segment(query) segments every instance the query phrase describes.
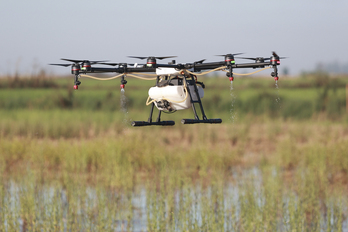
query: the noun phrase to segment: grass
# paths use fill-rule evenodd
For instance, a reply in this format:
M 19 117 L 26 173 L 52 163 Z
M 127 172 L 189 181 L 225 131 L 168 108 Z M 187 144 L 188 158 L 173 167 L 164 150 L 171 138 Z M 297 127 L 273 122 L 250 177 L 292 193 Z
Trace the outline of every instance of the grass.
M 237 231 L 250 229 L 313 231 L 330 228 L 338 231 L 345 226 L 347 214 L 348 159 L 346 155 L 348 135 L 347 127 L 342 127 L 339 123 L 327 122 L 308 123 L 273 121 L 259 122 L 253 123 L 197 126 L 193 125 L 189 130 L 183 126 L 169 128 L 165 130 L 161 128 L 142 128 L 137 130 L 124 127 L 114 134 L 108 131 L 95 137 L 83 138 L 63 138 L 59 139 L 22 137 L 12 138 L 2 138 L 0 148 L 1 157 L 2 189 L 0 196 L 4 205 L 2 209 L 10 208 L 13 213 L 12 221 L 15 228 L 24 225 L 18 223 L 18 218 L 26 222 L 27 228 L 58 229 L 87 230 L 98 231 L 101 225 L 105 230 L 117 229 L 127 231 L 138 228 L 149 231 L 203 231 Z M 4 217 L 9 217 L 8 211 L 2 211 Z
M 103 82 L 98 85 L 85 81 L 77 93 L 66 89 L 67 79 L 54 79 L 55 87 L 37 90 L 25 88 L 0 89 L 0 231 L 241 231 L 343 231 L 347 229 L 348 203 L 348 133 L 347 118 L 344 114 L 344 90 L 340 83 L 344 83 L 344 79 L 338 79 L 336 89 L 323 86 L 327 81 L 324 76 L 318 81 L 309 76 L 303 79 L 287 80 L 285 87 L 279 90 L 281 103 L 277 105 L 274 100 L 277 96 L 273 82 L 259 81 L 257 86 L 254 79 L 242 79 L 234 84 L 236 97 L 234 107 L 235 119 L 231 120 L 231 98 L 228 81 L 206 90 L 204 101 L 209 117 L 220 117 L 224 120 L 222 125 L 182 125 L 178 123 L 181 118 L 192 117 L 192 112 L 185 111 L 163 116 L 164 120 L 174 119 L 178 124 L 173 127 L 155 127 L 133 128 L 124 121 L 147 119 L 148 113 L 139 98 L 146 99 L 147 92 L 144 82 L 127 87 L 128 113 L 119 112 L 120 107 L 118 85 L 111 87 Z M 215 83 L 216 79 L 205 79 L 206 85 Z M 307 87 L 312 83 L 318 83 L 318 88 Z
M 227 78 L 200 78 L 207 85 L 203 102 L 208 118 L 221 117 L 230 118 L 231 103 L 233 99 L 233 111 L 241 118 L 248 114 L 259 115 L 267 114 L 272 117 L 293 118 L 301 120 L 306 120 L 324 113 L 328 119 L 335 120 L 344 117 L 346 109 L 345 98 L 345 86 L 348 78 L 342 77 L 330 78 L 320 73 L 315 76 L 308 75 L 302 78 L 286 78 L 279 81 L 279 90 L 275 89 L 274 81 L 270 78 L 241 78 L 234 81 L 234 91 L 230 92 L 230 84 Z M 72 91 L 72 79 L 63 78 L 47 79 L 54 83 L 54 87 L 32 88 L 30 83 L 25 89 L 25 82 L 19 86 L 23 87 L 2 88 L 0 92 L 0 106 L 1 110 L 31 109 L 40 110 L 71 109 L 91 111 L 108 111 L 117 112 L 120 108 L 120 100 L 119 81 L 106 82 L 84 79 L 78 91 Z M 145 105 L 148 89 L 154 83 L 130 78 L 126 87 L 127 105 L 130 116 L 139 114 L 146 119 L 149 109 Z M 0 81 L 0 86 L 8 86 L 6 77 Z M 191 114 L 184 111 L 176 114 L 186 116 Z

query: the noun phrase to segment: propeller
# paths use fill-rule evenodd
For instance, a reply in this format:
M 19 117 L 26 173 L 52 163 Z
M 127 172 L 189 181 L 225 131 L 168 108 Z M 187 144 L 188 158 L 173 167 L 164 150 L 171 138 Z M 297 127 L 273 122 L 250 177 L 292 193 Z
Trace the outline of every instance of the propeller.
M 289 57 L 280 57 L 274 52 L 272 52 L 272 54 L 274 57 L 278 57 L 280 59 L 285 59 Z M 269 59 L 270 59 L 270 58 L 269 57 Z
M 99 64 L 106 65 L 115 66 L 119 65 L 120 66 L 125 65 L 129 65 L 134 66 L 134 64 L 120 63 L 107 63 L 101 62 L 103 63 L 97 63 Z
M 106 62 L 107 60 L 100 61 L 96 61 L 82 60 L 66 59 L 62 58 L 61 60 L 72 62 L 74 63 L 70 64 L 50 64 L 48 65 L 53 65 L 66 67 L 81 63 L 90 65 L 95 64 L 99 64 L 103 62 Z
M 202 70 L 196 68 L 195 65 L 197 64 L 201 64 L 207 59 L 203 59 L 198 61 L 197 61 L 193 63 L 193 67 L 195 72 L 198 72 Z
M 270 58 L 258 57 L 254 58 L 250 57 L 236 57 L 240 59 L 244 59 L 253 60 L 257 62 L 257 63 L 267 61 L 265 60 L 270 60 Z
M 163 60 L 161 59 L 173 58 L 177 56 L 171 56 L 157 57 L 153 56 L 147 57 L 131 56 L 127 56 L 131 58 L 143 59 L 147 59 L 146 67 L 150 68 L 157 67 L 156 59 Z
M 237 53 L 233 54 L 219 55 L 215 55 L 217 56 L 221 56 L 225 57 L 225 61 L 226 65 L 236 64 L 235 63 L 234 56 L 237 55 L 244 54 L 242 53 Z
M 194 62 L 194 64 L 201 64 L 207 59 L 204 59 Z
M 76 63 L 90 62 L 90 64 L 95 64 L 103 62 L 105 62 L 108 60 L 96 61 L 83 60 L 79 60 L 67 59 L 62 58 L 61 60 L 63 60 Z
M 176 56 L 169 56 L 159 57 L 151 56 L 147 57 L 133 56 L 127 56 L 131 58 L 143 59 L 152 58 L 162 60 L 162 59 L 173 58 L 178 57 Z
M 74 64 L 48 64 L 51 65 L 62 66 L 67 67 L 72 65 Z
M 257 63 L 261 63 L 265 61 L 270 60 L 273 58 L 271 57 L 267 58 L 261 57 L 254 57 L 256 58 L 250 57 L 238 57 L 236 58 L 245 59 L 253 60 Z M 280 59 L 285 59 L 288 57 L 280 57 L 276 54 L 277 53 L 273 51 L 272 54 L 273 57 Z
M 232 54 L 218 55 L 215 56 L 222 56 L 224 57 L 225 56 L 234 56 L 242 54 L 245 54 L 243 53 L 234 53 L 236 54 Z

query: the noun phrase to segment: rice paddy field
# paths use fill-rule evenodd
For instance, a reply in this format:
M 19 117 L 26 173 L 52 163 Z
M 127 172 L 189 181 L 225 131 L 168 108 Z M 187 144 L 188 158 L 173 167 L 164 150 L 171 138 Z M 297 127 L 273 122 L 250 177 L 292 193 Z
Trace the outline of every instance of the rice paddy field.
M 180 111 L 173 114 L 162 114 L 162 120 L 174 120 L 177 125 L 170 127 L 131 127 L 130 122 L 134 120 L 147 120 L 150 108 L 145 105 L 148 89 L 155 83 L 129 78 L 124 97 L 120 92 L 119 80 L 106 82 L 84 79 L 78 91 L 73 91 L 73 78 L 58 77 L 49 78 L 42 74 L 34 77 L 0 77 L 0 231 L 348 231 L 348 113 L 346 107 L 346 92 L 347 76 L 330 76 L 324 73 L 309 73 L 296 77 L 280 78 L 277 89 L 271 77 L 236 78 L 232 86 L 228 78 L 208 77 L 201 79 L 206 85 L 203 103 L 208 118 L 222 118 L 223 124 L 181 125 L 181 118 L 194 118 L 191 110 Z

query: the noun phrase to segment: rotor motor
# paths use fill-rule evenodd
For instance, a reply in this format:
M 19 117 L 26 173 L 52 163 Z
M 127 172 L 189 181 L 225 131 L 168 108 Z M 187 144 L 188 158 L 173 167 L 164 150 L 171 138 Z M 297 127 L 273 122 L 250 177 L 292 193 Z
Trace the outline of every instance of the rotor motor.
M 91 71 L 91 65 L 90 61 L 83 61 L 82 64 L 81 70 L 83 71 L 87 71 L 87 72 Z
M 80 65 L 77 63 L 73 63 L 71 66 L 71 73 L 75 75 L 79 75 L 79 73 L 81 69 Z
M 147 63 L 146 66 L 149 67 L 154 67 L 156 64 L 156 58 L 154 57 L 150 57 L 147 59 Z
M 232 54 L 227 54 L 225 57 L 225 59 L 226 65 L 235 64 L 234 55 Z

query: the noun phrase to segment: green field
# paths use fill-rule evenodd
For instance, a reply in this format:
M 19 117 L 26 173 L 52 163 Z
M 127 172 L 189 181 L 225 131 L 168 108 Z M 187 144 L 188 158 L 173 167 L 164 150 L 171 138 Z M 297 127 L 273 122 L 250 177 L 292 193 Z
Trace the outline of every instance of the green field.
M 150 107 L 145 105 L 148 89 L 153 83 L 130 78 L 126 86 L 127 112 L 123 112 L 120 99 L 119 80 L 106 82 L 84 79 L 78 91 L 72 91 L 73 78 L 48 78 L 44 76 L 28 78 L 0 78 L 0 231 L 272 231 L 346 231 L 348 227 L 348 114 L 346 110 L 346 87 L 348 76 L 331 77 L 323 73 L 314 73 L 295 78 L 280 78 L 278 91 L 272 77 L 236 78 L 233 84 L 233 92 L 227 78 L 210 77 L 202 79 L 206 86 L 203 102 L 208 118 L 221 118 L 224 123 L 216 125 L 181 125 L 180 119 L 194 117 L 190 110 L 163 115 L 163 120 L 176 120 L 176 125 L 172 127 L 130 127 L 130 120 L 147 120 Z

